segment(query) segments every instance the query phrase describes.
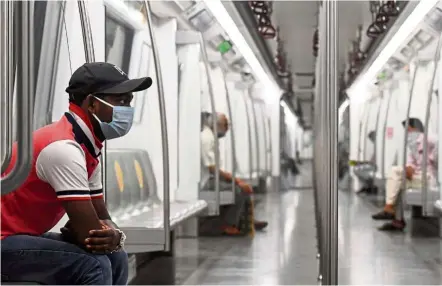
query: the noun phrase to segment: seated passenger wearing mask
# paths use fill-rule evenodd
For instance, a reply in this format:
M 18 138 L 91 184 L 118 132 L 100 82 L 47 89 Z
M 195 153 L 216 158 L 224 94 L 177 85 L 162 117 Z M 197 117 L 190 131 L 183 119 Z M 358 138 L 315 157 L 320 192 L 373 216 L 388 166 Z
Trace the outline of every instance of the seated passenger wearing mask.
M 214 116 L 209 113 L 202 113 L 202 120 L 201 145 L 202 171 L 202 180 L 201 185 L 203 189 L 215 189 L 214 180 L 210 180 L 211 175 L 218 171 L 220 178 L 220 189 L 227 189 L 231 187 L 232 175 L 222 170 L 217 170 L 215 160 L 215 142 L 214 131 L 212 130 L 213 124 L 213 120 L 216 120 L 217 126 L 218 138 L 224 137 L 227 133 L 229 124 L 226 116 L 222 113 L 218 113 Z M 252 187 L 236 177 L 235 182 L 239 189 L 235 198 L 235 205 L 231 206 L 225 206 L 225 212 L 222 216 L 223 221 L 222 230 L 224 234 L 231 235 L 236 235 L 241 234 L 239 227 L 239 221 L 243 210 L 246 203 L 253 191 Z M 265 228 L 268 223 L 263 221 L 254 220 L 254 224 L 255 230 L 261 230 Z
M 429 138 L 427 143 L 428 157 L 423 159 L 424 127 L 421 121 L 416 118 L 410 118 L 409 120 L 407 148 L 408 146 L 406 169 L 404 170 L 402 166 L 392 166 L 390 175 L 388 177 L 386 185 L 386 203 L 384 209 L 371 217 L 376 220 L 392 220 L 392 222 L 385 224 L 378 229 L 390 231 L 397 230 L 401 230 L 405 228 L 405 222 L 403 219 L 399 220 L 395 219 L 395 206 L 400 190 L 404 188 L 403 177 L 405 170 L 407 179 L 406 188 L 412 188 L 421 189 L 422 183 L 422 165 L 424 160 L 427 160 L 427 170 L 428 186 L 436 184 L 438 154 L 437 156 L 437 144 L 433 139 Z M 406 124 L 406 120 L 401 123 L 405 128 Z
M 1 196 L 1 266 L 2 282 L 34 282 L 51 285 L 126 285 L 128 277 L 128 257 L 123 248 L 125 235 L 111 219 L 104 202 L 100 161 L 101 149 L 105 140 L 121 137 L 128 133 L 132 125 L 134 111 L 130 104 L 133 97 L 132 92 L 142 91 L 150 87 L 153 81 L 149 78 L 130 79 L 120 68 L 108 63 L 95 62 L 84 64 L 73 73 L 66 91 L 69 95 L 69 111 L 64 114 L 60 120 L 33 132 L 33 158 L 31 171 L 24 183 L 11 193 Z M 61 229 L 61 234 L 47 232 L 58 223 L 66 212 L 70 221 Z M 12 147 L 12 160 L 2 177 L 11 172 L 17 159 L 17 142 Z

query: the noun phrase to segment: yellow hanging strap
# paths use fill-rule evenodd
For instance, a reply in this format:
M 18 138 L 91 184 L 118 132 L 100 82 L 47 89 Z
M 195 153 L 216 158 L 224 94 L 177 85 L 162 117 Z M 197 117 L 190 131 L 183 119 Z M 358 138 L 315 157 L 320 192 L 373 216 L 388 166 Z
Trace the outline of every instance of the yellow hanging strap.
M 252 238 L 254 238 L 255 234 L 254 219 L 254 204 L 253 197 L 250 197 L 249 204 L 249 220 L 250 224 L 249 229 L 249 236 Z

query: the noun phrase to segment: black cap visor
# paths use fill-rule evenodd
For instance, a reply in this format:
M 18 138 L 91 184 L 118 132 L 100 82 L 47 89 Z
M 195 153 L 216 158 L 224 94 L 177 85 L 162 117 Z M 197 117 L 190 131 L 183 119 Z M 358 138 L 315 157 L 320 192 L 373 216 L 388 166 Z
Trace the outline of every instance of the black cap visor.
M 97 92 L 95 93 L 104 94 L 123 94 L 127 93 L 136 92 L 148 89 L 152 84 L 152 79 L 149 77 L 142 77 L 144 78 L 133 79 L 127 80 L 123 82 L 109 88 L 104 89 Z

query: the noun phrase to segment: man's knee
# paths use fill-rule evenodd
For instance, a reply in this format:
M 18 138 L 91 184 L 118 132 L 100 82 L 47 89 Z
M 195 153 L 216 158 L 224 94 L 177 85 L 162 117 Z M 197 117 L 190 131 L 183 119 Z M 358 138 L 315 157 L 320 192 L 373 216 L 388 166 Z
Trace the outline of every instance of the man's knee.
M 401 166 L 392 166 L 390 170 L 390 172 L 389 177 L 392 178 L 390 179 L 401 178 L 401 177 L 403 171 L 403 167 Z
M 114 279 L 113 284 L 116 285 L 126 285 L 128 281 L 128 276 L 129 272 L 128 267 L 128 254 L 124 251 L 119 251 L 108 255 L 108 257 L 112 266 L 113 276 Z
M 83 277 L 81 281 L 83 285 L 112 285 L 112 267 L 111 263 L 109 259 L 106 255 L 96 255 L 94 256 L 88 256 L 87 261 L 84 265 L 85 269 Z

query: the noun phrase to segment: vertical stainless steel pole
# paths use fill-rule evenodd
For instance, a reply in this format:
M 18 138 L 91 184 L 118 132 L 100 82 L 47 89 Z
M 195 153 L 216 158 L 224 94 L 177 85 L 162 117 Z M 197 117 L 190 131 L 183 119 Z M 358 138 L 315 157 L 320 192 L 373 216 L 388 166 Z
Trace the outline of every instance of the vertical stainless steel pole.
M 4 195 L 13 191 L 23 183 L 31 170 L 31 165 L 33 149 L 32 141 L 33 135 L 32 129 L 34 116 L 33 112 L 34 100 L 34 40 L 33 33 L 34 29 L 33 24 L 33 2 L 27 1 L 17 1 L 12 3 L 17 10 L 16 19 L 14 16 L 14 35 L 16 35 L 14 42 L 15 49 L 19 51 L 17 57 L 17 90 L 16 94 L 17 100 L 17 114 L 16 118 L 17 130 L 17 156 L 15 164 L 11 171 L 6 176 L 1 179 L 1 194 Z M 12 131 L 12 118 L 9 118 L 9 127 Z M 13 93 L 13 85 L 9 91 Z M 12 105 L 12 100 L 7 104 Z M 8 75 L 13 77 L 13 74 Z
M 220 162 L 219 145 L 217 112 L 216 109 L 215 98 L 212 80 L 211 78 L 209 62 L 206 45 L 202 34 L 200 34 L 200 42 L 201 52 L 205 69 L 209 91 L 209 96 L 211 107 L 213 121 L 212 119 L 212 123 L 213 132 L 215 135 L 215 139 L 214 143 L 215 153 L 215 196 L 216 206 L 214 215 L 220 215 L 220 175 L 219 171 L 221 168 Z
M 223 75 L 224 84 L 226 101 L 227 104 L 228 114 L 230 121 L 230 137 L 231 141 L 232 170 L 232 174 L 231 189 L 233 193 L 234 194 L 235 194 L 236 184 L 236 147 L 235 135 L 234 130 L 233 115 L 230 98 L 230 95 L 227 83 L 227 77 L 225 72 L 223 68 L 221 67 L 221 71 Z
M 362 156 L 362 161 L 367 161 L 367 144 L 368 128 L 368 124 L 370 121 L 370 117 L 372 110 L 372 104 L 373 104 L 370 100 L 367 104 L 367 112 L 365 120 L 364 136 L 362 138 L 363 145 Z
M 164 207 L 163 216 L 163 223 L 164 227 L 165 243 L 164 247 L 165 251 L 170 251 L 171 247 L 170 231 L 170 192 L 169 153 L 168 144 L 167 121 L 167 116 L 166 114 L 164 90 L 162 78 L 161 66 L 159 60 L 159 53 L 154 33 L 152 16 L 151 11 L 150 1 L 145 1 L 147 12 L 147 21 L 149 30 L 149 34 L 152 46 L 152 50 L 154 59 L 155 72 L 157 76 L 157 84 L 161 124 L 163 168 L 163 209 Z
M 4 48 L 3 53 L 0 57 L 2 57 L 4 61 L 2 67 L 5 68 L 2 78 L 5 82 L 1 85 L 4 90 L 3 94 L 4 98 L 4 102 L 2 102 L 2 132 L 5 132 L 4 142 L 2 142 L 2 159 L 1 172 L 3 173 L 9 165 L 11 158 L 13 139 L 13 127 L 12 123 L 13 113 L 13 102 L 14 84 L 16 61 L 17 56 L 15 55 L 14 46 L 14 21 L 13 17 L 14 11 L 14 1 L 6 1 L 2 3 L 4 10 L 1 21 L 2 21 L 2 26 L 5 27 L 3 36 L 4 36 Z
M 248 143 L 249 151 L 248 149 L 249 157 L 249 178 L 251 182 L 253 178 L 253 165 L 252 150 L 252 146 L 251 123 L 251 119 L 249 111 L 248 102 L 248 97 L 243 94 L 244 101 L 245 105 L 246 116 L 248 129 Z
M 257 121 L 255 102 L 250 97 L 250 102 L 252 110 L 252 114 L 255 130 L 255 139 L 253 140 L 256 140 L 256 163 L 257 169 L 256 169 L 258 180 L 260 177 L 260 151 L 259 147 L 260 145 L 259 138 L 258 119 Z
M 424 126 L 423 156 L 424 158 L 428 158 L 428 131 L 431 108 L 432 99 L 434 91 L 433 87 L 438 68 L 438 64 L 440 56 L 441 44 L 442 43 L 441 38 L 442 38 L 440 34 L 439 37 L 435 55 L 434 56 L 434 68 L 428 92 L 428 97 L 427 102 L 425 119 Z M 427 173 L 428 167 L 427 165 L 429 160 L 425 159 L 423 162 L 422 171 L 422 187 L 421 191 L 422 195 L 422 212 L 423 216 L 427 216 L 428 212 L 428 204 L 427 200 L 428 194 L 428 178 Z
M 407 148 L 408 144 L 407 143 L 409 122 L 408 121 L 411 107 L 411 103 L 413 95 L 415 84 L 416 75 L 420 64 L 417 60 L 414 70 L 412 78 L 411 85 L 409 93 L 408 104 L 406 116 L 406 122 L 404 128 L 405 128 L 404 132 L 403 151 L 403 173 L 402 180 L 405 190 L 406 186 L 407 176 L 405 171 L 407 164 Z M 397 208 L 396 213 L 396 219 L 402 220 L 404 216 L 403 210 L 404 212 L 403 199 L 403 190 L 401 190 L 397 198 L 396 205 Z
M 330 196 L 329 207 L 330 211 L 329 215 L 330 219 L 330 226 L 329 230 L 330 234 L 329 253 L 330 264 L 329 269 L 329 285 L 338 285 L 338 199 L 338 168 L 337 161 L 338 123 L 338 6 L 337 0 L 328 2 L 330 8 L 328 23 L 329 28 L 330 26 L 330 57 L 329 76 L 331 77 L 329 90 L 330 94 L 327 98 L 330 100 L 329 109 L 329 118 L 328 122 L 330 127 L 329 129 L 330 133 L 329 139 L 331 152 L 329 156 L 330 170 Z
M 389 113 L 392 96 L 391 89 L 389 92 L 387 105 L 386 109 L 386 114 L 383 127 L 382 144 L 382 156 L 381 169 L 382 179 L 385 180 L 385 163 L 386 147 L 385 149 L 386 141 L 386 135 L 388 119 L 388 115 Z
M 325 142 L 324 129 L 324 110 L 326 109 L 325 105 L 327 84 L 327 72 L 325 68 L 327 59 L 326 47 L 327 43 L 327 39 L 326 35 L 327 31 L 326 15 L 326 9 L 323 1 L 323 4 L 321 10 L 321 17 L 320 32 L 321 36 L 320 38 L 321 60 L 320 67 L 321 89 L 319 97 L 319 106 L 318 110 L 319 121 L 318 128 L 319 142 Z M 324 161 L 319 163 L 318 184 L 319 182 L 318 191 L 319 205 L 321 225 L 320 233 L 321 235 L 321 272 L 322 282 L 324 282 L 324 276 L 327 271 L 327 267 L 326 262 L 328 259 L 326 251 L 327 237 L 327 228 L 328 224 L 327 221 L 326 198 L 324 192 L 324 185 L 326 168 L 323 167 L 328 163 Z M 319 143 L 318 150 L 321 158 L 324 158 L 325 152 L 325 146 Z
M 382 103 L 384 98 L 384 94 L 382 90 L 382 95 L 380 95 L 379 100 L 378 109 L 376 117 L 375 128 L 375 132 L 374 147 L 373 154 L 375 161 L 374 159 L 375 170 L 373 175 L 375 178 L 378 169 L 379 169 L 377 161 L 377 156 L 379 149 L 378 151 L 377 144 L 377 140 L 379 137 L 379 125 Z

